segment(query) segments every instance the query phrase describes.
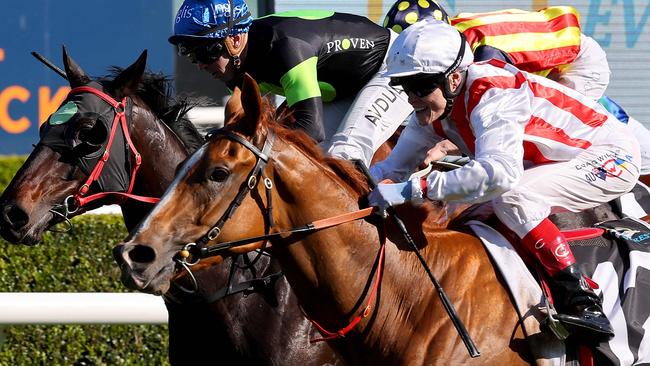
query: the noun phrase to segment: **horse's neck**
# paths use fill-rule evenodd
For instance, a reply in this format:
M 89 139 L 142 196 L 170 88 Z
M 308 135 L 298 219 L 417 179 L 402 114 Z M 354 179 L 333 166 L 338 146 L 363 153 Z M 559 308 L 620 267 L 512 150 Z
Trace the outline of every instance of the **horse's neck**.
M 150 197 L 161 197 L 174 178 L 176 167 L 188 156 L 188 152 L 178 137 L 159 119 L 148 110 L 142 108 L 134 107 L 133 116 L 137 116 L 130 124 L 130 133 L 134 146 L 141 155 L 142 162 L 136 176 L 132 193 L 138 195 Z M 142 220 L 154 205 L 131 200 L 127 200 L 121 206 L 126 226 L 129 232 Z M 133 156 L 131 156 L 133 164 Z
M 379 229 L 362 219 L 306 235 L 293 235 L 273 243 L 273 252 L 307 315 L 331 333 L 347 327 L 369 304 L 370 314 L 359 322 L 346 337 L 347 341 L 339 344 L 354 364 L 397 364 L 407 359 L 414 364 L 428 364 L 448 358 L 451 364 L 469 363 L 461 341 L 446 342 L 455 333 L 435 290 L 413 251 L 400 234 L 387 227 L 388 242 L 385 247 L 384 265 L 377 297 L 371 300 L 377 272 L 374 267 L 380 251 Z M 497 355 L 509 349 L 508 342 L 518 324 L 516 313 L 479 240 L 472 235 L 446 229 L 435 221 L 451 215 L 441 215 L 439 207 L 431 207 L 429 211 L 419 208 L 402 206 L 399 212 L 428 266 L 435 275 L 474 336 L 483 332 L 480 344 L 498 344 Z M 275 156 L 271 174 L 274 178 L 274 217 L 278 230 L 301 226 L 314 220 L 328 218 L 358 209 L 359 195 L 307 157 L 297 158 L 288 147 Z M 488 364 L 502 362 L 503 358 L 492 355 Z M 490 304 L 478 310 L 477 304 Z
M 306 236 L 298 236 L 296 240 L 286 239 L 274 246 L 274 255 L 279 261 L 290 282 L 308 313 L 315 313 L 327 308 L 332 309 L 340 308 L 341 312 L 349 311 L 358 299 L 352 297 L 362 295 L 368 278 L 356 278 L 350 282 L 357 274 L 370 273 L 379 249 L 379 235 L 376 227 L 363 220 L 359 220 L 323 230 Z M 274 166 L 275 186 L 275 197 L 283 208 L 275 211 L 283 213 L 275 218 L 277 230 L 298 227 L 316 220 L 328 218 L 358 210 L 359 195 L 353 191 L 341 180 L 334 178 L 332 173 L 323 173 L 324 167 L 306 157 L 299 159 L 286 158 L 290 153 L 282 152 L 280 157 L 273 159 L 280 162 Z

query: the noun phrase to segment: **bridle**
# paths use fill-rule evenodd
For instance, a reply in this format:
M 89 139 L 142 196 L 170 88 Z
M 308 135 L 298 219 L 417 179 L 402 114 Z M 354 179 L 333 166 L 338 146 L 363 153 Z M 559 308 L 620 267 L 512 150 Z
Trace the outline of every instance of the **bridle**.
M 109 196 L 117 196 L 116 203 L 120 203 L 127 199 L 131 199 L 152 204 L 158 202 L 160 198 L 135 195 L 131 193 L 133 188 L 136 176 L 139 168 L 142 162 L 142 158 L 133 143 L 131 139 L 128 126 L 126 109 L 127 105 L 128 97 L 124 97 L 121 101 L 117 101 L 109 95 L 100 90 L 90 86 L 82 86 L 71 89 L 68 96 L 84 93 L 90 93 L 97 96 L 112 107 L 114 115 L 109 136 L 103 153 L 86 180 L 75 193 L 65 198 L 62 204 L 57 205 L 50 211 L 62 217 L 71 226 L 68 216 L 75 213 L 82 207 L 93 201 Z M 99 179 L 104 167 L 110 156 L 110 152 L 113 141 L 116 134 L 118 125 L 121 126 L 122 131 L 129 148 L 134 157 L 134 164 L 131 170 L 131 176 L 129 186 L 126 192 L 101 192 L 93 194 L 87 196 L 90 189 L 91 184 Z
M 249 150 L 256 158 L 256 163 L 241 186 L 237 194 L 225 211 L 209 231 L 196 241 L 187 244 L 174 256 L 174 260 L 192 275 L 189 267 L 198 263 L 200 259 L 216 255 L 227 249 L 261 241 L 265 241 L 261 248 L 264 249 L 269 239 L 297 233 L 308 233 L 370 216 L 376 209 L 371 207 L 316 221 L 289 230 L 270 232 L 273 226 L 272 209 L 272 181 L 267 177 L 263 177 L 267 199 L 266 218 L 267 223 L 264 235 L 227 242 L 223 242 L 210 246 L 206 245 L 219 236 L 224 225 L 230 219 L 245 197 L 255 188 L 263 175 L 263 171 L 270 160 L 270 153 L 276 138 L 275 133 L 270 128 L 263 146 L 261 150 L 241 136 L 225 129 L 217 129 L 210 132 L 205 138 L 210 139 L 220 136 L 240 144 Z M 385 235 L 381 235 L 380 250 L 376 258 L 373 270 L 375 274 L 375 280 L 370 292 L 367 304 L 347 325 L 336 331 L 328 331 L 317 322 L 305 315 L 324 336 L 310 341 L 317 342 L 343 337 L 354 328 L 363 319 L 369 316 L 372 312 L 372 304 L 376 296 L 382 278 L 385 250 Z M 197 283 L 192 276 L 192 280 Z
M 231 217 L 251 190 L 256 188 L 260 177 L 269 160 L 269 154 L 275 140 L 275 134 L 270 131 L 264 145 L 261 150 L 241 136 L 225 129 L 211 129 L 206 136 L 206 140 L 221 136 L 241 144 L 254 154 L 256 158 L 255 165 L 242 185 L 237 194 L 224 213 L 208 232 L 195 242 L 186 244 L 174 259 L 187 273 L 191 280 L 192 288 L 188 289 L 178 285 L 183 292 L 192 293 L 198 291 L 198 283 L 190 267 L 198 263 L 200 259 L 211 255 L 206 255 L 211 248 L 206 247 L 207 243 L 217 238 L 226 222 Z M 272 182 L 268 177 L 264 177 L 264 184 L 266 191 L 267 204 L 266 213 L 266 235 L 274 225 L 272 209 Z M 261 282 L 265 283 L 270 282 L 269 278 L 276 279 L 281 272 L 262 278 L 257 278 L 237 286 L 242 290 L 251 287 L 247 283 Z M 247 267 L 251 268 L 258 260 L 263 253 L 261 249 Z M 222 296 L 233 294 L 231 286 L 232 270 L 228 283 L 228 292 Z M 266 241 L 262 249 L 266 246 Z M 235 258 L 233 261 L 233 271 Z
M 265 142 L 261 150 L 241 136 L 225 129 L 216 129 L 210 131 L 206 137 L 206 141 L 220 136 L 240 144 L 249 150 L 256 158 L 256 163 L 246 179 L 242 184 L 236 196 L 216 223 L 200 238 L 194 242 L 186 244 L 183 249 L 179 253 L 178 257 L 179 263 L 190 265 L 196 264 L 200 259 L 214 255 L 219 251 L 226 249 L 224 246 L 218 245 L 208 247 L 207 244 L 219 236 L 224 225 L 232 216 L 245 198 L 252 190 L 256 188 L 263 170 L 269 162 L 269 154 L 275 141 L 276 135 L 270 129 L 267 135 Z M 273 186 L 272 182 L 267 176 L 263 179 L 266 192 L 267 203 L 266 212 L 266 224 L 265 235 L 269 235 L 270 229 L 274 226 L 273 219 L 272 190 Z
M 243 200 L 258 185 L 263 170 L 270 160 L 269 154 L 276 139 L 275 133 L 269 129 L 264 145 L 261 150 L 241 136 L 225 129 L 216 129 L 209 132 L 206 139 L 211 139 L 218 136 L 237 142 L 248 149 L 256 158 L 256 163 L 242 184 L 237 194 L 224 213 L 210 229 L 204 235 L 194 242 L 187 243 L 175 258 L 182 264 L 195 265 L 200 259 L 217 255 L 225 250 L 253 243 L 298 233 L 308 233 L 370 216 L 376 210 L 371 207 L 316 221 L 287 230 L 270 232 L 274 226 L 273 215 L 272 193 L 273 183 L 267 176 L 263 179 L 267 197 L 266 218 L 267 223 L 264 235 L 232 241 L 215 244 L 208 246 L 207 244 L 219 236 L 224 225 L 232 216 Z

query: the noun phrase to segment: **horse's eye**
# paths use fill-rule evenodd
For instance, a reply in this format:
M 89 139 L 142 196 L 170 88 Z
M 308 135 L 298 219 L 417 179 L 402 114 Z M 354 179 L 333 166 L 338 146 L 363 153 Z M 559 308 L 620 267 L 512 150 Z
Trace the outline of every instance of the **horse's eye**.
M 90 126 L 85 125 L 80 128 L 77 132 L 77 138 L 78 140 L 83 142 L 88 141 L 91 139 L 92 135 L 92 127 Z
M 211 174 L 209 178 L 214 181 L 218 182 L 222 182 L 226 180 L 230 174 L 230 172 L 225 168 L 216 168 Z
M 99 121 L 95 121 L 95 123 L 91 125 L 89 124 L 85 124 L 81 126 L 77 133 L 77 138 L 80 142 L 84 142 L 88 143 L 92 145 L 102 145 L 106 140 L 108 136 L 108 132 L 104 124 Z

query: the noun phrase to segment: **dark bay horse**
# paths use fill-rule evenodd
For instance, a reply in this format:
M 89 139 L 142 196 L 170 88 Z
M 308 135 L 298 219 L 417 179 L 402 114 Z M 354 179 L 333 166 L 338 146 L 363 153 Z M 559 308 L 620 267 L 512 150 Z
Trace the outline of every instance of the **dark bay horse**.
M 165 299 L 169 313 L 170 359 L 172 364 L 202 364 L 216 351 L 229 363 L 254 364 L 287 364 L 316 365 L 341 363 L 326 343 L 309 344 L 311 326 L 302 314 L 286 280 L 281 278 L 264 293 L 238 294 L 212 301 L 214 293 L 225 286 L 250 280 L 252 269 L 261 275 L 279 272 L 278 264 L 264 256 L 248 270 L 239 269 L 229 260 L 221 265 L 213 265 L 203 270 L 194 270 L 199 286 L 199 292 Z M 80 94 L 73 92 L 62 105 L 73 108 L 74 114 L 52 116 L 41 131 L 41 140 L 0 198 L 0 232 L 7 241 L 32 245 L 40 241 L 45 230 L 69 217 L 77 215 L 88 209 L 115 202 L 116 196 L 101 196 L 72 212 L 62 212 L 63 203 L 77 193 L 89 175 L 80 166 L 106 148 L 109 132 L 115 113 L 106 100 L 88 89 L 82 89 Z M 130 66 L 124 70 L 116 69 L 112 78 L 92 81 L 63 49 L 65 70 L 72 89 L 90 86 L 116 100 L 126 99 L 126 122 L 131 143 L 141 157 L 141 164 L 135 176 L 131 193 L 138 196 L 160 197 L 172 181 L 176 167 L 194 150 L 204 143 L 204 139 L 184 116 L 188 106 L 184 101 L 175 102 L 171 97 L 167 79 L 160 75 L 145 73 L 146 51 Z M 136 158 L 130 151 L 128 140 L 118 126 L 106 164 L 98 182 L 91 183 L 88 196 L 121 187 L 115 182 L 131 182 Z M 123 201 L 118 197 L 127 228 L 130 232 L 151 208 L 151 204 L 130 199 Z M 68 105 L 69 100 L 77 101 L 76 106 Z M 119 164 L 111 163 L 116 158 Z
M 480 358 L 471 359 L 448 317 L 438 296 L 414 255 L 401 237 L 388 228 L 383 262 L 380 255 L 382 232 L 377 218 L 355 221 L 307 234 L 299 233 L 276 235 L 271 240 L 271 252 L 279 261 L 306 314 L 325 329 L 334 332 L 349 325 L 352 319 L 361 319 L 335 346 L 351 364 L 386 365 L 445 365 L 468 364 L 493 365 L 523 365 L 531 362 L 515 308 L 480 241 L 472 235 L 447 229 L 438 209 L 430 205 L 423 207 L 406 206 L 401 214 L 410 216 L 409 228 L 429 265 L 442 284 L 482 354 Z M 121 267 L 123 281 L 130 287 L 153 293 L 163 292 L 169 285 L 175 257 L 195 257 L 195 243 L 208 243 L 208 247 L 235 240 L 260 236 L 269 231 L 269 226 L 280 232 L 319 220 L 359 210 L 369 189 L 364 179 L 349 162 L 323 157 L 316 146 L 301 132 L 287 130 L 274 123 L 269 105 L 262 100 L 255 82 L 247 77 L 240 92 L 236 90 L 228 105 L 226 132 L 215 133 L 208 143 L 191 156 L 179 170 L 177 178 L 150 214 L 124 242 L 114 248 L 114 255 Z M 254 240 L 249 244 L 229 250 L 223 256 L 258 248 L 262 243 Z M 379 276 L 379 263 L 383 264 L 383 273 Z

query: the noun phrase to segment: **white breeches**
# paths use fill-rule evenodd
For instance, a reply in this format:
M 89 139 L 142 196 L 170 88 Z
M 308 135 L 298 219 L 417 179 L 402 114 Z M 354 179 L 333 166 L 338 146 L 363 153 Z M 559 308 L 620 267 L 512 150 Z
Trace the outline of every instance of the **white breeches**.
M 639 147 L 635 140 L 621 144 L 593 145 L 572 160 L 535 166 L 524 171 L 521 181 L 516 187 L 492 201 L 497 217 L 520 237 L 524 236 L 550 214 L 563 211 L 577 212 L 597 206 L 615 199 L 633 188 L 639 177 L 640 156 Z
M 324 111 L 325 139 L 321 144 L 324 150 L 333 156 L 345 159 L 361 159 L 368 167 L 374 153 L 385 141 L 389 139 L 406 118 L 412 113 L 413 109 L 401 87 L 393 87 L 389 85 L 390 78 L 382 76 L 387 67 L 384 59 L 381 69 L 359 92 L 356 96 L 323 105 Z M 391 30 L 391 43 L 396 35 Z

